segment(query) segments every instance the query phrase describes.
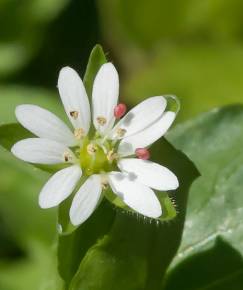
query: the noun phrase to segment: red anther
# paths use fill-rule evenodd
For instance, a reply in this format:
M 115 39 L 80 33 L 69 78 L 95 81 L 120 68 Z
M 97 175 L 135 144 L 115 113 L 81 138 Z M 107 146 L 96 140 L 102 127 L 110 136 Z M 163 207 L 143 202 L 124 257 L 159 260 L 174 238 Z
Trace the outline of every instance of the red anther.
M 114 114 L 115 118 L 119 119 L 120 118 L 126 113 L 127 109 L 126 105 L 122 103 L 118 104 L 114 109 Z
M 148 160 L 150 157 L 150 153 L 148 149 L 144 148 L 137 148 L 135 151 L 136 156 L 140 159 L 144 160 Z

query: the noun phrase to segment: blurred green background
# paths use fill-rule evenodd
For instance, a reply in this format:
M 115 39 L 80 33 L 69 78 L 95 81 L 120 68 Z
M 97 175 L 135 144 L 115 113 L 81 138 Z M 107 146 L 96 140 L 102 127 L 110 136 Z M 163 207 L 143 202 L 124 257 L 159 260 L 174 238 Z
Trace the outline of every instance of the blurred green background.
M 58 72 L 62 66 L 70 65 L 83 75 L 91 49 L 97 43 L 102 44 L 107 56 L 116 66 L 120 74 L 121 84 L 121 97 L 128 105 L 133 105 L 150 96 L 165 94 L 176 94 L 181 100 L 182 108 L 177 121 L 179 123 L 217 106 L 243 102 L 243 83 L 242 78 L 243 56 L 243 0 L 183 0 L 149 0 L 85 0 L 0 0 L 0 124 L 15 122 L 14 109 L 17 104 L 32 103 L 41 105 L 60 115 L 63 113 L 56 88 Z M 36 289 L 37 284 L 48 281 L 41 289 L 52 289 L 54 272 L 53 261 L 49 249 L 55 237 L 55 210 L 42 211 L 38 207 L 37 201 L 38 193 L 47 176 L 46 174 L 13 158 L 9 153 L 0 148 L 0 290 L 21 290 Z

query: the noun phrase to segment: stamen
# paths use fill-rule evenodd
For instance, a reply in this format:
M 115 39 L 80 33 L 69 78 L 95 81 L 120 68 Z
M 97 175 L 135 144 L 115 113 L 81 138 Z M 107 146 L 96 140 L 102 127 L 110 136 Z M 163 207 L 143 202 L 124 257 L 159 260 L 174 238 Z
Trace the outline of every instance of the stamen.
M 144 160 L 148 160 L 150 157 L 150 153 L 148 149 L 144 148 L 137 148 L 135 151 L 136 156 L 140 159 Z
M 103 190 L 106 190 L 107 189 L 109 184 L 108 183 L 107 177 L 103 175 L 101 175 L 101 185 Z
M 114 114 L 115 118 L 119 119 L 120 118 L 126 113 L 127 109 L 126 105 L 122 103 L 118 104 L 114 109 Z
M 112 162 L 117 159 L 118 159 L 119 155 L 115 152 L 112 150 L 110 150 L 107 155 L 107 157 L 108 161 Z
M 99 116 L 98 118 L 97 116 L 97 121 L 99 125 L 104 126 L 107 122 L 106 118 L 101 116 Z
M 70 111 L 70 116 L 75 120 L 78 118 L 79 114 L 79 112 L 77 111 Z
M 97 150 L 97 146 L 91 143 L 87 145 L 87 150 L 88 154 L 93 155 L 94 155 Z
M 79 128 L 74 130 L 74 134 L 75 138 L 79 140 L 85 136 L 85 132 L 83 128 Z
M 107 190 L 108 188 L 108 183 L 104 182 L 105 183 L 101 183 L 102 187 L 103 190 Z
M 65 152 L 64 150 L 63 157 L 65 162 L 71 162 L 72 160 L 72 156 L 68 150 L 66 150 Z
M 123 137 L 125 135 L 126 131 L 125 129 L 121 128 L 117 128 L 116 133 L 118 137 Z

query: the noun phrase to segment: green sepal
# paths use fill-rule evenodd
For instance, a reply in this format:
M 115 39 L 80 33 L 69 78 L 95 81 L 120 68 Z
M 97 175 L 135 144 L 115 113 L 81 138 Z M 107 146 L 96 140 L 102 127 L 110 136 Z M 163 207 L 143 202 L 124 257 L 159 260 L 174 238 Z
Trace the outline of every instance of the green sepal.
M 91 97 L 93 84 L 95 77 L 98 71 L 101 66 L 102 65 L 107 62 L 106 57 L 102 48 L 101 45 L 97 44 L 92 50 L 90 55 L 86 69 L 86 71 L 84 75 L 83 82 L 86 89 L 86 91 L 89 97 Z
M 166 109 L 166 111 L 171 111 L 175 112 L 176 116 L 179 112 L 181 107 L 181 105 L 180 101 L 178 97 L 174 95 L 164 95 L 165 98 L 167 102 Z
M 75 194 L 72 194 L 60 204 L 58 208 L 58 226 L 57 224 L 58 229 L 58 233 L 60 236 L 64 235 L 64 236 L 72 233 L 77 227 L 71 224 L 69 214 L 69 212 L 74 195 Z
M 173 200 L 173 198 L 169 196 L 167 192 L 160 192 L 156 194 L 161 204 L 162 209 L 162 213 L 161 217 L 157 218 L 159 219 L 157 220 L 161 222 L 173 220 L 177 215 L 176 202 L 176 194 Z
M 156 220 L 160 222 L 164 221 L 168 221 L 171 220 L 176 217 L 177 213 L 176 208 L 176 204 L 173 200 L 168 194 L 167 192 L 156 192 L 156 194 L 160 202 L 162 209 L 162 215 L 157 219 Z M 137 216 L 139 215 L 138 213 L 124 203 L 122 199 L 111 191 L 111 189 L 108 189 L 104 194 L 107 199 L 116 207 L 125 213 L 129 214 L 133 214 Z M 140 216 L 142 217 L 146 220 L 150 220 L 151 219 L 144 216 Z

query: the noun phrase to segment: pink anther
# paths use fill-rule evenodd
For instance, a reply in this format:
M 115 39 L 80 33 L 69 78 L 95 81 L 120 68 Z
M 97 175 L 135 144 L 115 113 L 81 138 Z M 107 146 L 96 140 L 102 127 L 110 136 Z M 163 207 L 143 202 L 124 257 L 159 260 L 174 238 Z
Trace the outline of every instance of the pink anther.
M 150 157 L 150 153 L 148 149 L 144 148 L 137 148 L 135 151 L 136 156 L 140 159 L 144 160 L 148 160 Z
M 122 103 L 118 104 L 114 109 L 114 114 L 115 118 L 119 119 L 120 118 L 126 113 L 127 109 L 126 105 Z

